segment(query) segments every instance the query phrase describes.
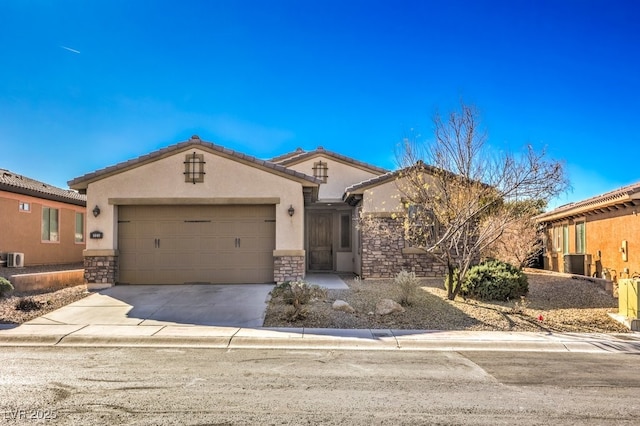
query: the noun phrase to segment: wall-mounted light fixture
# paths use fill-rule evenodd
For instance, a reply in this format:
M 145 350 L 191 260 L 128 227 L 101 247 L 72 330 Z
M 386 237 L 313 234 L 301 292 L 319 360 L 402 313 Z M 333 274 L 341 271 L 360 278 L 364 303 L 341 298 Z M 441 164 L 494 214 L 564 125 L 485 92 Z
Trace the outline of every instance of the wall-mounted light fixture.
M 101 212 L 99 207 L 96 205 L 92 211 L 94 216 L 95 217 L 99 216 L 100 212 Z
M 291 204 L 288 210 L 288 213 L 291 218 L 294 215 L 295 211 L 294 207 Z

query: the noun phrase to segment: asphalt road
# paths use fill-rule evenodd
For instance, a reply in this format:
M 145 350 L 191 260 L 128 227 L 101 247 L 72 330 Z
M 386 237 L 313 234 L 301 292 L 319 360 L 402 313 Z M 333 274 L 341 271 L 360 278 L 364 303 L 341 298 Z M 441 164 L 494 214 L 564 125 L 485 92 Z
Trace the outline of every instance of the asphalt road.
M 0 423 L 13 424 L 180 424 L 189 425 L 212 424 L 484 424 L 489 425 L 510 424 L 570 425 L 579 424 L 637 424 L 640 416 L 638 355 L 506 352 L 315 351 L 132 348 L 89 348 L 55 347 L 27 348 L 5 347 L 0 355 Z

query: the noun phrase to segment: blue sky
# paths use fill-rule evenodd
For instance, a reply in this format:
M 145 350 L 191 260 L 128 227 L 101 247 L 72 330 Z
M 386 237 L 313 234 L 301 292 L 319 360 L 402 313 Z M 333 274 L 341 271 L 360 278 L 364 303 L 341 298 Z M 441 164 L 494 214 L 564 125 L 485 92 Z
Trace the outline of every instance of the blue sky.
M 265 159 L 297 148 L 312 149 L 319 146 L 387 168 L 395 168 L 394 149 L 411 128 L 427 139 L 431 137 L 434 112 L 455 109 L 461 99 L 478 107 L 492 147 L 502 150 L 519 150 L 527 144 L 546 149 L 550 157 L 565 161 L 573 190 L 554 204 L 578 200 L 640 181 L 640 127 L 640 2 L 608 0 L 410 1 L 341 0 L 125 1 L 48 1 L 4 0 L 0 2 L 0 167 L 62 187 L 72 178 L 199 135 L 203 139 Z

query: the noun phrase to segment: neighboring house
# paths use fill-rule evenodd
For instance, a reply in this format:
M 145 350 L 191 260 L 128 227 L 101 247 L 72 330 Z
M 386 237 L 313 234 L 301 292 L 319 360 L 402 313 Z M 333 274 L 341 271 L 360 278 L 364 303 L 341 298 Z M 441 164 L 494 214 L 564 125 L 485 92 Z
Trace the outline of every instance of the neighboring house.
M 402 207 L 395 183 L 395 176 L 384 169 L 320 148 L 312 151 L 296 151 L 265 161 L 203 141 L 194 135 L 190 140 L 154 152 L 147 155 L 76 178 L 69 182 L 70 187 L 86 194 L 89 208 L 101 212 L 88 220 L 89 239 L 85 256 L 85 278 L 93 288 L 116 284 L 245 283 L 276 282 L 302 279 L 308 271 L 351 272 L 366 278 L 392 276 L 402 269 L 415 270 L 420 274 L 434 275 L 438 270 L 425 260 L 428 254 L 405 248 L 401 233 L 392 241 L 382 241 L 375 235 L 360 233 L 356 220 L 361 211 L 374 212 L 385 222 Z
M 544 235 L 544 269 L 560 272 L 565 272 L 611 279 L 625 278 L 640 273 L 640 215 L 640 182 L 605 194 L 559 207 L 549 212 L 539 215 L 536 219 L 543 229 Z
M 0 169 L 0 250 L 3 266 L 12 266 L 23 264 L 24 266 L 72 263 L 82 262 L 86 239 L 85 225 L 86 219 L 86 197 L 73 190 L 62 189 L 42 182 L 37 181 L 4 169 Z

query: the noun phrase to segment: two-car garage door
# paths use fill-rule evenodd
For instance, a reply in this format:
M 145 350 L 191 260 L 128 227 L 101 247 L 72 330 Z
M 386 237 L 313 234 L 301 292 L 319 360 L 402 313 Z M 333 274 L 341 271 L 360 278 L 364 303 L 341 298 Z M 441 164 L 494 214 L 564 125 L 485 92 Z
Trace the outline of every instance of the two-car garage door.
M 273 282 L 273 251 L 275 247 L 275 207 L 271 205 L 211 206 L 192 205 L 180 206 L 120 206 L 118 221 L 119 269 L 119 283 L 140 284 L 223 283 L 260 283 Z

